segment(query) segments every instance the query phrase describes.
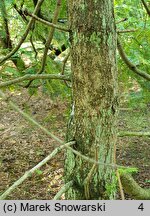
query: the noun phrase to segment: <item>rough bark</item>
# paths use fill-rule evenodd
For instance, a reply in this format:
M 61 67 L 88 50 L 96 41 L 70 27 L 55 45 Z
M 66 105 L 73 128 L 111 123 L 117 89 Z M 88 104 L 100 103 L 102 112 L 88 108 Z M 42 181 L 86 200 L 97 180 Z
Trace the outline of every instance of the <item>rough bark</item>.
M 114 163 L 116 136 L 117 90 L 116 48 L 116 33 L 113 8 L 113 0 L 104 1 L 106 0 L 68 0 L 68 10 L 71 34 L 70 32 L 71 53 L 73 92 L 73 103 L 72 118 L 68 126 L 67 140 L 75 140 L 77 144 L 73 147 L 81 153 L 93 159 L 98 160 L 103 163 Z M 71 151 L 67 151 L 66 155 L 65 170 L 65 178 L 66 182 L 73 180 L 73 184 L 70 189 L 66 194 L 66 199 L 114 199 L 115 195 L 116 179 L 115 172 L 112 168 L 105 166 L 98 166 L 92 165 L 78 156 L 75 156 Z

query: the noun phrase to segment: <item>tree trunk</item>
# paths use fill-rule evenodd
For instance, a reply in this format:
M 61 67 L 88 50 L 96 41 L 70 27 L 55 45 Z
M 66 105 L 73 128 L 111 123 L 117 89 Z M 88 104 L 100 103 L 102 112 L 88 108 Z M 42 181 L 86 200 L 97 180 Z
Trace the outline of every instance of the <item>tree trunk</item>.
M 68 0 L 68 9 L 70 28 L 71 57 L 73 90 L 73 102 L 72 119 L 69 124 L 67 135 L 67 141 L 74 140 L 76 141 L 75 150 L 79 151 L 81 154 L 100 162 L 101 163 L 114 163 L 115 159 L 116 127 L 117 99 L 117 80 L 116 57 L 116 33 L 113 6 L 113 0 Z M 66 183 L 72 180 L 75 182 L 73 184 L 66 194 L 66 199 L 114 199 L 116 190 L 116 176 L 115 171 L 111 166 L 94 165 L 84 160 L 84 159 L 68 150 L 66 154 L 65 169 L 65 179 Z

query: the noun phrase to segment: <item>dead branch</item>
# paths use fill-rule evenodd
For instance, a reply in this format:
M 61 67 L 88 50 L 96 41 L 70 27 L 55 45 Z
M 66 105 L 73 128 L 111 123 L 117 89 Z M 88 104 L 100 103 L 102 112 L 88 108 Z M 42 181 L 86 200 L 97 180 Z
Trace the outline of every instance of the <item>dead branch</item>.
M 40 124 L 36 121 L 30 116 L 26 113 L 22 111 L 19 107 L 10 100 L 10 98 L 6 98 L 8 97 L 0 90 L 0 95 L 2 98 L 4 100 L 15 110 L 19 113 L 27 120 L 39 128 L 45 133 L 56 141 L 61 144 L 65 143 L 64 142 L 53 134 Z M 89 163 L 93 163 L 98 165 L 109 166 L 115 169 L 120 168 L 124 169 L 125 167 L 125 169 L 128 167 L 120 166 L 115 164 L 107 163 L 102 163 L 93 159 L 90 158 L 83 155 L 79 152 L 68 146 L 67 149 L 71 150 L 73 153 L 81 157 L 85 160 L 89 162 Z
M 43 79 L 55 79 L 62 80 L 71 81 L 71 80 L 68 75 L 51 74 L 50 74 L 27 74 L 23 76 L 15 79 L 0 83 L 0 88 L 8 86 L 14 84 L 27 80 Z
M 34 18 L 31 18 L 26 28 L 26 30 L 22 36 L 19 42 L 15 48 L 13 49 L 12 50 L 9 54 L 4 57 L 5 58 L 0 59 L 0 65 L 2 64 L 7 60 L 13 55 L 17 52 L 20 47 L 25 40 L 30 31 L 32 27 L 32 25 L 34 22 Z M 44 0 L 38 0 L 38 2 L 34 10 L 33 14 L 34 14 L 36 15 L 40 9 L 41 6 Z
M 122 22 L 124 22 L 128 20 L 128 18 L 124 18 L 120 20 L 115 23 L 118 24 Z
M 138 30 L 136 29 L 132 29 L 120 30 L 118 28 L 117 33 L 125 33 L 136 32 Z
M 145 79 L 150 81 L 150 75 L 147 73 L 138 69 L 136 66 L 137 65 L 135 65 L 131 62 L 129 60 L 123 49 L 120 41 L 119 40 L 118 38 L 117 41 L 117 45 L 119 53 L 121 57 L 124 62 L 128 67 L 128 68 L 138 75 L 144 78 Z
M 49 47 L 52 41 L 55 29 L 54 27 L 51 27 L 51 29 L 48 35 L 47 42 L 46 40 L 44 52 L 43 56 L 40 71 L 39 69 L 38 74 L 44 73 L 42 72 L 44 71 L 47 58 L 47 55 Z M 54 12 L 54 16 L 52 22 L 54 24 L 58 23 L 57 22 L 58 16 L 60 11 L 61 5 L 61 0 L 57 0 L 57 4 L 56 8 Z M 32 82 L 32 80 L 24 87 L 28 88 Z
M 70 143 L 63 144 L 55 149 L 55 150 L 39 163 L 34 167 L 28 171 L 26 172 L 25 173 L 22 177 L 15 182 L 14 183 L 11 187 L 10 187 L 0 196 L 0 200 L 3 200 L 13 191 L 22 183 L 29 177 L 31 177 L 32 174 L 33 176 L 33 172 L 34 174 L 36 170 L 40 168 L 44 165 L 58 153 L 63 149 L 67 147 L 68 146 L 72 145 L 76 142 L 68 142 Z
M 150 132 L 134 132 L 126 131 L 122 131 L 118 133 L 119 138 L 120 137 L 131 136 L 150 136 Z
M 29 13 L 30 12 L 26 10 L 24 11 L 25 15 L 29 16 L 42 23 L 50 27 L 52 27 L 59 30 L 67 32 L 69 32 L 69 29 L 59 26 L 53 23 L 52 23 L 40 18 L 37 16 L 33 14 Z
M 65 72 L 65 67 L 67 62 L 70 55 L 70 50 L 64 59 L 63 62 L 63 64 L 61 74 L 63 75 Z M 67 87 L 71 88 L 71 87 L 67 82 L 67 80 L 64 80 L 64 84 L 65 83 Z
M 10 98 L 6 98 L 8 97 L 0 90 L 0 95 L 2 98 L 4 100 L 15 110 L 19 113 L 27 120 L 31 123 L 38 127 L 39 128 L 45 133 L 56 141 L 61 144 L 65 143 L 64 142 L 53 134 L 48 130 L 36 121 L 30 116 L 26 113 L 22 111 L 19 107 L 10 100 Z

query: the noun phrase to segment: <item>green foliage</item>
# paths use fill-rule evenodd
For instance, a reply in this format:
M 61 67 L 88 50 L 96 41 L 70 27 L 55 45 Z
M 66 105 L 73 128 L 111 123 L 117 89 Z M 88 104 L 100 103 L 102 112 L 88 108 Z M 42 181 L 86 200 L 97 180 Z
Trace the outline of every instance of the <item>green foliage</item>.
M 126 33 L 120 33 L 119 37 L 126 53 L 131 62 L 135 64 L 140 69 L 148 73 L 149 73 L 150 63 L 150 54 L 149 50 L 150 38 L 150 20 L 140 0 L 131 0 L 127 1 L 123 0 L 115 0 L 115 10 L 116 22 L 126 18 L 126 20 L 117 24 L 117 30 L 124 30 L 133 29 L 137 31 Z M 150 93 L 150 83 L 135 74 L 127 68 L 118 55 L 118 61 L 119 81 L 121 88 L 121 92 L 128 94 L 129 106 L 135 107 L 137 103 L 142 107 L 149 103 Z M 18 13 L 13 8 L 13 4 L 16 4 L 20 8 L 27 8 L 31 13 L 34 9 L 33 1 L 27 0 L 4 0 L 10 29 L 11 38 L 13 42 L 13 46 L 16 46 L 22 35 L 25 30 L 26 24 Z M 45 48 L 43 48 L 39 51 L 37 48 L 38 56 L 35 60 L 35 54 L 30 44 L 30 49 L 21 46 L 18 52 L 24 59 L 30 59 L 31 63 L 30 67 L 22 73 L 19 73 L 15 68 L 10 66 L 6 68 L 7 73 L 14 77 L 24 75 L 24 73 L 35 74 L 39 70 L 41 62 L 41 57 L 39 57 Z M 63 81 L 51 80 L 42 81 L 36 80 L 34 84 L 43 84 L 43 91 L 55 97 L 61 94 L 63 96 L 70 95 L 70 90 L 65 85 Z M 39 42 L 45 44 L 50 27 L 44 25 L 35 21 L 35 25 L 27 38 L 26 42 L 29 42 L 30 35 L 32 35 L 33 43 Z M 53 17 L 56 8 L 57 0 L 45 0 L 41 8 L 41 13 L 44 18 L 51 21 Z M 61 50 L 62 45 L 69 46 L 68 34 L 57 30 L 55 30 L 53 41 L 53 46 Z M 46 69 L 46 73 L 61 73 L 62 65 L 57 63 L 48 57 Z M 67 22 L 61 23 L 62 20 L 67 21 L 67 0 L 62 0 L 61 10 L 59 16 L 58 21 L 61 21 L 57 24 L 67 27 Z M 5 39 L 6 33 L 3 28 L 2 18 L 0 16 L 0 45 L 1 43 L 1 39 Z M 10 51 L 7 49 L 1 49 L 1 53 L 5 55 Z M 135 81 L 138 85 L 138 90 L 134 91 Z M 2 77 L 7 79 L 7 75 L 2 72 Z M 18 62 L 19 67 L 22 68 L 22 63 Z M 29 89 L 31 95 L 35 90 Z M 2 2 L 0 3 L 1 8 L 0 13 L 2 13 Z M 29 17 L 27 17 L 28 21 Z M 15 58 L 14 54 L 13 58 Z
M 125 1 L 123 0 L 116 0 L 115 3 L 115 8 L 116 22 L 125 18 L 128 19 L 117 24 L 117 29 L 122 30 L 130 30 L 134 29 L 134 32 L 124 33 L 119 33 L 119 37 L 123 46 L 124 50 L 128 57 L 128 59 L 140 69 L 150 74 L 150 54 L 149 50 L 150 40 L 150 19 L 147 14 L 140 0 Z M 141 91 L 136 92 L 136 91 L 129 93 L 129 100 L 130 98 L 129 105 L 135 107 L 137 103 L 142 107 L 148 103 L 148 99 L 150 96 L 150 83 L 137 75 L 135 73 L 128 69 L 126 65 L 122 61 L 118 55 L 119 82 L 120 81 L 122 87 L 124 87 L 124 92 L 131 88 L 131 79 L 133 88 L 135 79 L 138 84 Z
M 60 95 L 63 97 L 70 96 L 70 90 L 68 88 L 64 83 L 64 81 L 56 80 L 52 80 L 54 79 L 50 80 L 43 81 L 43 91 L 46 92 L 51 95 L 52 98 L 56 97 Z M 54 61 L 50 58 L 48 58 L 46 68 L 46 73 L 51 74 L 56 74 L 54 73 L 58 74 L 61 72 L 62 68 L 61 64 Z
M 134 174 L 138 172 L 138 168 L 134 167 L 130 168 L 132 167 L 126 167 L 128 168 L 123 169 L 125 168 L 119 168 L 118 170 L 121 175 L 123 173 Z
M 116 194 L 117 189 L 116 184 L 117 186 L 117 179 L 116 172 L 113 172 L 112 175 L 112 182 L 106 185 L 106 198 L 107 196 L 107 195 L 111 194 L 112 196 L 112 200 L 114 198 L 114 194 Z
M 42 8 L 44 11 L 44 14 L 48 17 L 50 18 L 48 19 L 52 19 L 53 17 L 57 2 L 57 0 L 45 0 L 42 6 Z M 59 18 L 66 18 L 67 16 L 66 4 L 66 0 L 62 0 L 61 6 L 61 10 L 59 16 Z M 49 9 L 47 10 L 44 9 Z
M 38 169 L 34 172 L 38 175 L 40 175 L 44 173 L 40 170 Z

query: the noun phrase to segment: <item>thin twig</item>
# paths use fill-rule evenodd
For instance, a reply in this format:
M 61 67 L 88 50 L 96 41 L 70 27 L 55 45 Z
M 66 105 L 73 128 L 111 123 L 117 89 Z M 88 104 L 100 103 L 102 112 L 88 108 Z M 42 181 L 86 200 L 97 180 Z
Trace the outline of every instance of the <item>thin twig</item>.
M 22 111 L 19 107 L 10 100 L 10 98 L 6 98 L 8 97 L 0 90 L 0 96 L 5 100 L 6 100 L 9 105 L 15 110 L 19 113 L 26 119 L 30 122 L 37 126 L 39 128 L 45 133 L 50 136 L 56 141 L 62 144 L 64 143 L 64 142 L 50 132 L 44 127 L 36 121 L 30 116 L 26 113 Z M 90 158 L 83 155 L 79 152 L 70 147 L 66 147 L 69 149 L 74 153 L 79 156 L 83 158 L 85 160 L 91 163 L 92 163 L 105 166 L 109 166 L 115 169 L 118 168 L 126 168 L 128 167 L 120 166 L 115 164 L 109 163 L 103 163 Z
M 122 22 L 124 22 L 128 20 L 128 18 L 124 18 L 120 20 L 115 23 L 118 24 Z
M 66 56 L 63 61 L 63 65 L 61 74 L 64 75 L 65 69 L 66 64 L 70 55 L 70 50 Z M 64 80 L 64 84 L 65 83 L 67 87 L 71 88 L 71 87 L 67 82 L 67 80 Z
M 52 74 L 27 74 L 23 76 L 15 79 L 0 83 L 0 88 L 8 86 L 14 84 L 27 80 L 43 79 L 52 79 L 65 80 L 70 81 L 70 79 L 68 75 Z
M 131 136 L 150 136 L 150 132 L 134 132 L 126 131 L 122 131 L 118 133 L 119 138 L 120 137 Z
M 36 20 L 46 25 L 54 28 L 62 31 L 69 32 L 69 29 L 65 28 L 61 26 L 55 25 L 57 24 L 52 23 L 40 18 L 37 16 L 28 12 L 29 11 L 25 10 L 25 15 L 27 15 L 34 18 Z
M 74 142 L 71 142 L 64 144 L 58 147 L 50 154 L 44 159 L 34 167 L 28 171 L 20 178 L 10 187 L 0 196 L 0 200 L 3 200 L 15 189 L 29 177 L 31 177 L 32 174 L 35 173 L 36 170 L 40 168 L 44 165 L 58 153 L 63 149 L 66 148 L 66 147 L 74 144 Z
M 31 34 L 30 38 L 30 42 L 34 52 L 35 52 L 35 60 L 36 58 L 38 54 L 38 53 L 34 45 L 33 39 L 33 35 Z
M 63 65 L 61 74 L 64 75 L 65 67 L 67 62 L 70 55 L 70 50 L 65 57 L 63 61 Z
M 30 122 L 32 123 L 41 129 L 45 133 L 51 137 L 56 141 L 62 144 L 63 144 L 63 145 L 58 148 L 68 148 L 67 149 L 72 151 L 72 152 L 85 160 L 89 163 L 105 166 L 110 166 L 112 169 L 123 168 L 121 169 L 126 168 L 124 169 L 128 168 L 124 166 L 115 165 L 117 164 L 107 163 L 103 163 L 90 158 L 83 155 L 79 152 L 70 147 L 69 145 L 71 145 L 75 144 L 75 141 L 73 141 L 68 144 L 67 143 L 65 147 L 63 146 L 65 145 L 64 142 L 47 130 L 47 129 L 37 122 L 27 114 L 24 112 L 9 99 L 11 98 L 7 98 L 5 94 L 0 90 L 0 95 L 3 99 L 7 101 L 8 104 L 15 110 L 19 113 L 26 119 Z M 12 191 L 19 185 L 29 176 L 36 170 L 46 163 L 47 163 L 48 160 L 55 155 L 55 151 L 57 154 L 58 149 L 57 147 L 47 158 L 46 158 L 41 162 L 33 168 L 27 172 L 18 180 L 7 190 L 0 196 L 0 199 L 5 199 L 8 195 Z
M 47 42 L 46 40 L 44 52 L 43 56 L 40 71 L 39 69 L 38 74 L 44 73 L 42 72 L 44 71 L 47 58 L 47 55 L 49 47 L 52 41 L 55 29 L 54 27 L 51 27 L 51 29 L 48 35 Z M 55 24 L 57 23 L 57 19 L 60 11 L 61 5 L 61 0 L 57 0 L 57 5 L 55 10 L 53 19 L 52 23 Z M 24 87 L 28 88 L 32 82 L 32 80 Z
M 50 136 L 56 141 L 59 143 L 63 144 L 64 142 L 53 134 L 48 130 L 36 121 L 30 116 L 26 113 L 22 111 L 19 107 L 10 100 L 10 98 L 6 98 L 8 97 L 0 90 L 0 96 L 6 101 L 7 101 L 8 104 L 15 110 L 19 113 L 27 120 L 38 127 L 39 128 L 45 133 Z
M 125 33 L 136 32 L 138 30 L 136 29 L 132 29 L 120 30 L 118 28 L 117 33 Z
M 25 40 L 27 36 L 28 35 L 33 23 L 34 23 L 34 18 L 31 18 L 26 28 L 26 30 L 22 36 L 18 44 L 17 45 L 9 54 L 4 57 L 5 58 L 0 59 L 0 65 L 2 64 L 7 60 L 13 55 L 17 52 L 20 47 Z M 38 2 L 33 13 L 33 14 L 37 14 L 44 0 L 38 0 Z
M 48 50 L 53 38 L 54 33 L 55 29 L 56 28 L 52 27 L 49 33 L 45 46 L 43 57 L 42 61 L 42 65 L 40 71 L 38 72 L 39 74 L 43 72 L 45 67 L 47 56 Z M 57 5 L 55 10 L 53 19 L 52 23 L 55 24 L 57 23 L 58 16 L 60 11 L 61 5 L 61 0 L 57 0 Z
M 121 57 L 124 62 L 128 67 L 128 68 L 138 75 L 144 78 L 145 79 L 150 81 L 150 74 L 147 73 L 138 69 L 132 62 L 130 62 L 123 49 L 120 41 L 119 40 L 118 38 L 117 40 L 117 45 L 119 53 Z

